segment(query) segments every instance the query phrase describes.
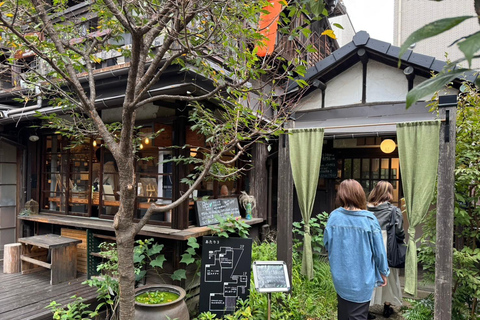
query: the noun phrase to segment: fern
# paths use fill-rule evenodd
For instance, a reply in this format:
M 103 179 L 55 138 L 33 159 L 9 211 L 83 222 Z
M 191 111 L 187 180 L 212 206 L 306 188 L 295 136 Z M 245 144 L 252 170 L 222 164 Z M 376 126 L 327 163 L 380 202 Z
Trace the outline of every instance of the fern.
M 403 312 L 403 316 L 405 320 L 429 320 L 433 319 L 434 313 L 434 303 L 433 294 L 431 294 L 425 298 L 420 300 L 406 299 L 412 306 L 412 307 Z

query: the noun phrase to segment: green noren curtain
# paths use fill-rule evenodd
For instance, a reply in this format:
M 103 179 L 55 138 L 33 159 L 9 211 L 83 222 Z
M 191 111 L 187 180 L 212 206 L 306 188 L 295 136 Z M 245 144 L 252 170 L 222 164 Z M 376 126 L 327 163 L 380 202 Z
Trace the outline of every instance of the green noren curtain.
M 323 144 L 324 132 L 324 128 L 316 128 L 314 129 L 293 129 L 288 131 L 291 133 L 289 136 L 290 158 L 294 182 L 296 189 L 300 208 L 303 220 L 305 222 L 302 267 L 302 273 L 309 279 L 313 279 L 313 265 L 311 241 L 309 222 L 312 212 L 317 188 Z
M 439 154 L 439 139 L 440 121 L 420 121 L 422 122 L 397 123 L 397 130 L 398 148 L 402 182 L 409 225 L 408 232 L 409 237 L 405 268 L 405 292 L 417 296 L 417 250 L 415 236 L 415 227 L 421 223 L 427 213 L 434 195 L 437 174 Z

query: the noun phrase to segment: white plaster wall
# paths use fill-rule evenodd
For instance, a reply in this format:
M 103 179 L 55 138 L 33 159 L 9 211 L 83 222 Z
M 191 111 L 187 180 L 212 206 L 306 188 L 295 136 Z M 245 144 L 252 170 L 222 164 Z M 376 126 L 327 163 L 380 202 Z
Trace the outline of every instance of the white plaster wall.
M 325 107 L 327 108 L 361 103 L 362 95 L 362 63 L 358 63 L 339 75 L 327 83 L 327 86 L 325 96 Z
M 296 106 L 295 111 L 302 111 L 313 110 L 322 108 L 322 91 L 318 89 L 312 92 L 307 96 L 302 98 L 298 105 Z
M 373 60 L 369 60 L 367 67 L 367 82 L 366 102 L 369 103 L 391 101 L 405 101 L 408 90 L 408 81 L 403 73 L 403 70 L 391 67 Z
M 351 21 L 347 13 L 346 15 L 342 15 L 329 18 L 329 21 L 332 26 L 332 28 L 335 33 L 340 48 L 352 41 L 354 34 L 355 36 L 355 31 Z M 343 30 L 332 25 L 335 23 L 340 24 L 343 28 Z
M 366 104 L 372 104 L 379 103 L 400 102 L 405 101 L 408 90 L 408 81 L 403 73 L 403 69 L 394 68 L 373 60 L 369 60 L 367 70 L 367 81 Z M 361 104 L 362 90 L 362 64 L 359 62 L 327 83 L 325 95 L 325 108 L 341 107 L 358 104 Z M 322 108 L 322 91 L 317 89 L 301 100 L 295 111 L 317 110 Z M 413 85 L 416 86 L 428 78 L 416 76 Z M 428 101 L 433 97 L 430 95 L 418 100 L 421 101 Z M 456 90 L 451 94 L 455 94 Z

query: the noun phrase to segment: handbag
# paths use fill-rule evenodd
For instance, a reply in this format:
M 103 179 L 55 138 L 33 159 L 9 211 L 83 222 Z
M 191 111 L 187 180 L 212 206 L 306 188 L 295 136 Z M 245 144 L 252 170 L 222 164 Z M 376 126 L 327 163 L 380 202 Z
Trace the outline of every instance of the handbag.
M 396 268 L 404 268 L 405 264 L 405 260 L 407 247 L 402 239 L 398 238 L 396 235 L 396 227 L 395 223 L 396 207 L 393 207 L 391 214 L 391 219 L 389 225 L 387 225 L 387 258 L 389 267 Z

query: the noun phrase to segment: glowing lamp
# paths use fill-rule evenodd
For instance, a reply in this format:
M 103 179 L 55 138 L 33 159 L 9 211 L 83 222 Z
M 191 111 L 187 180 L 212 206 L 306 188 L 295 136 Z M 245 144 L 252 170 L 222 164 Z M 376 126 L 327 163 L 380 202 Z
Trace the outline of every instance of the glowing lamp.
M 395 150 L 396 146 L 396 143 L 391 139 L 386 139 L 381 142 L 380 147 L 381 151 L 385 153 L 391 153 Z

